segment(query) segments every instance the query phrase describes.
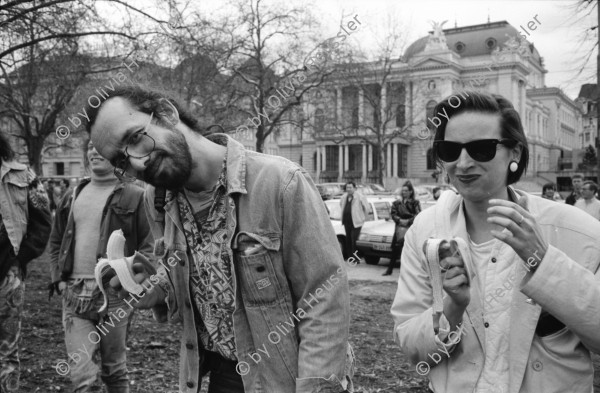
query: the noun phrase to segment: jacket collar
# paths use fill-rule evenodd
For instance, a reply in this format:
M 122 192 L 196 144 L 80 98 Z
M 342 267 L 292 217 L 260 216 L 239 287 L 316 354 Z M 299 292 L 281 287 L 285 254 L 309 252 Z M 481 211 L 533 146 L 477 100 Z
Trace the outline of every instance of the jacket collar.
M 226 165 L 227 175 L 227 194 L 238 193 L 247 194 L 247 191 L 245 187 L 246 169 L 246 160 L 247 152 L 243 145 L 226 134 L 212 134 L 205 137 L 215 143 L 226 146 L 227 150 L 227 161 Z
M 23 170 L 27 169 L 27 166 L 18 162 L 18 161 L 13 160 L 9 161 L 0 160 L 1 161 L 0 174 L 0 179 L 3 179 L 6 174 L 11 170 Z

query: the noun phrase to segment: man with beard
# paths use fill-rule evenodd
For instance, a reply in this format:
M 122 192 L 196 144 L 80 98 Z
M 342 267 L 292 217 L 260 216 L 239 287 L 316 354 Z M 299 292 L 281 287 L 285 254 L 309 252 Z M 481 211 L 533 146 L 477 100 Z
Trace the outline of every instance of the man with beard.
M 176 102 L 151 91 L 132 87 L 116 89 L 95 108 L 87 107 L 89 121 L 87 127 L 99 152 L 116 167 L 115 173 L 126 182 L 139 178 L 148 183 L 145 199 L 156 241 L 154 254 L 161 257 L 161 267 L 151 284 L 146 273 L 138 273 L 135 278 L 149 289 L 139 298 L 124 292 L 140 308 L 154 307 L 156 314 L 176 315 L 183 321 L 179 390 L 188 393 L 199 392 L 201 378 L 210 372 L 209 392 L 339 392 L 352 389 L 352 353 L 348 343 L 349 299 L 347 278 L 337 240 L 316 187 L 305 170 L 284 158 L 246 151 L 242 145 L 224 134 L 202 135 L 198 122 Z M 110 284 L 119 289 L 118 276 Z
M 36 188 L 35 174 L 24 165 L 15 161 L 15 155 L 6 137 L 0 132 L 0 393 L 19 391 L 20 366 L 19 355 L 19 345 L 21 330 L 21 319 L 24 297 L 26 267 L 29 262 L 43 253 L 50 233 L 51 217 L 48 200 L 44 191 L 39 192 Z
M 68 196 L 63 198 L 57 208 L 50 243 L 52 286 L 63 295 L 63 327 L 65 331 L 65 342 L 69 360 L 70 376 L 74 392 L 89 392 L 97 378 L 98 367 L 93 360 L 96 351 L 101 355 L 101 377 L 110 393 L 129 393 L 129 382 L 126 364 L 126 336 L 128 323 L 132 309 L 112 289 L 108 289 L 109 305 L 104 321 L 98 311 L 104 300 L 95 278 L 95 267 L 98 259 L 106 256 L 108 239 L 113 231 L 121 229 L 126 239 L 124 254 L 130 257 L 137 249 L 151 256 L 153 240 L 143 201 L 143 190 L 135 185 L 120 183 L 114 173 L 114 167 L 105 159 L 99 155 L 91 141 L 87 146 L 86 159 L 92 178 L 85 178 Z M 97 324 L 103 326 L 105 330 L 99 342 L 91 334 L 96 331 Z

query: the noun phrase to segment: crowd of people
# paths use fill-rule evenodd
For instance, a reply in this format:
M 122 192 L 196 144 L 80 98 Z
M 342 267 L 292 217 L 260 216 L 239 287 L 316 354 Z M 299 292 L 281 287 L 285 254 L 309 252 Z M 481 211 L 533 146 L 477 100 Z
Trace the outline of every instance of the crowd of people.
M 159 92 L 135 86 L 114 88 L 95 106 L 88 105 L 86 165 L 92 175 L 58 197 L 52 219 L 49 193 L 26 166 L 16 162 L 7 140 L 0 137 L 0 393 L 20 391 L 18 347 L 27 263 L 41 254 L 50 239 L 51 292 L 62 295 L 63 328 L 73 392 L 91 392 L 98 369 L 93 353 L 99 353 L 101 377 L 109 393 L 130 392 L 126 358 L 127 325 L 135 308 L 152 309 L 156 322 L 181 321 L 179 392 L 197 393 L 208 374 L 208 393 L 353 391 L 354 355 L 349 341 L 350 301 L 346 268 L 335 234 L 314 182 L 303 168 L 282 157 L 251 152 L 226 134 L 207 134 L 183 105 Z M 393 203 L 391 216 L 395 224 L 392 259 L 386 275 L 392 273 L 394 259 L 400 256 L 402 268 L 391 310 L 396 343 L 411 362 L 427 367 L 431 390 L 436 393 L 508 391 L 526 393 L 590 393 L 594 374 L 589 352 L 600 352 L 600 223 L 597 219 L 596 183 L 573 178 L 574 192 L 563 205 L 550 200 L 551 184 L 540 199 L 513 187 L 526 171 L 529 158 L 528 143 L 517 111 L 509 101 L 499 96 L 471 90 L 457 108 L 450 97 L 440 102 L 433 112 L 448 114 L 436 129 L 432 154 L 458 192 L 434 192 L 435 206 L 422 211 L 410 181 L 402 186 L 402 198 Z M 114 270 L 99 282 L 93 277 L 97 259 L 106 258 L 108 236 L 119 228 L 126 238 L 124 255 L 133 257 L 134 280 L 145 290 L 128 294 Z M 340 202 L 349 251 L 356 249 L 356 240 L 369 210 L 367 201 L 350 181 Z M 100 312 L 103 298 L 98 285 L 108 286 L 109 309 Z

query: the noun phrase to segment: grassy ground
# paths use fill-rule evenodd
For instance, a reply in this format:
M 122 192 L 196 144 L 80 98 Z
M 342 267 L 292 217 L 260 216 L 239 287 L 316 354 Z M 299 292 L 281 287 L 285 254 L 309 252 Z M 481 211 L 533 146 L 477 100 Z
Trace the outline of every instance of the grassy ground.
M 356 358 L 355 389 L 357 393 L 397 392 L 402 393 L 424 393 L 428 391 L 425 378 L 418 375 L 400 352 L 392 337 L 393 324 L 389 311 L 396 287 L 395 283 L 352 281 L 351 286 L 352 320 L 350 332 Z M 30 265 L 30 273 L 26 285 L 26 299 L 22 325 L 23 335 L 21 349 L 22 371 L 20 392 L 27 393 L 67 392 L 71 391 L 68 377 L 57 373 L 56 365 L 67 359 L 61 321 L 61 308 L 59 299 L 55 297 L 49 302 L 46 287 L 48 280 L 46 254 Z M 129 339 L 128 364 L 132 393 L 177 393 L 179 355 L 179 325 L 156 324 L 150 316 L 137 312 L 133 320 Z M 595 393 L 600 393 L 600 372 L 596 372 L 598 388 Z M 598 371 L 600 369 L 600 357 L 596 357 Z M 101 390 L 102 383 L 98 382 L 97 387 Z

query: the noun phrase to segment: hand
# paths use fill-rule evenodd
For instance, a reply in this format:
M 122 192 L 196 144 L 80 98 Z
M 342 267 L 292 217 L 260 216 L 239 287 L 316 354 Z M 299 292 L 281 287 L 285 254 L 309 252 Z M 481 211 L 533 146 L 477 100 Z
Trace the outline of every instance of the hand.
M 133 307 L 142 309 L 151 308 L 165 302 L 166 295 L 162 289 L 158 286 L 157 281 L 160 277 L 158 274 L 150 276 L 145 263 L 134 261 L 132 268 L 134 275 L 134 281 L 139 284 L 143 284 L 145 288 L 151 288 L 147 291 L 145 290 L 138 294 L 131 294 L 122 288 L 119 278 L 112 268 L 107 272 L 106 279 L 111 276 L 109 284 L 113 289 L 119 293 L 119 298 L 128 300 Z M 136 253 L 136 258 L 144 258 L 142 254 Z
M 535 219 L 525 208 L 525 198 L 520 198 L 519 204 L 509 201 L 497 199 L 493 199 L 489 201 L 491 207 L 486 210 L 490 216 L 487 221 L 504 228 L 502 231 L 492 230 L 491 232 L 494 237 L 509 245 L 519 256 L 522 260 L 526 262 L 532 257 L 535 262 L 534 266 L 543 259 L 548 248 L 548 244 L 543 238 L 540 227 Z
M 58 285 L 59 294 L 62 294 L 63 292 L 67 287 L 67 283 L 65 281 L 61 281 Z
M 470 283 L 467 271 L 465 267 L 463 259 L 458 251 L 458 247 L 455 241 L 450 241 L 450 243 L 446 242 L 442 242 L 439 249 L 440 259 L 440 266 L 442 269 L 443 288 L 457 308 L 465 310 L 470 302 Z

